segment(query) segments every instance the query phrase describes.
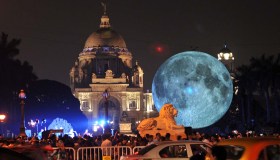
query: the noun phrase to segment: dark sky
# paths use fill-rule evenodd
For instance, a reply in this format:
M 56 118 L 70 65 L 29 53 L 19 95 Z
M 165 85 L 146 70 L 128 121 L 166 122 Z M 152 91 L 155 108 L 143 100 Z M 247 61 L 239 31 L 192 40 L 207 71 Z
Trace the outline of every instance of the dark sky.
M 144 72 L 144 85 L 146 89 L 151 88 L 152 80 L 157 68 L 169 57 L 177 53 L 195 48 L 200 51 L 206 52 L 214 56 L 221 50 L 225 42 L 234 54 L 236 61 L 236 65 L 245 64 L 249 62 L 251 56 L 257 57 L 263 54 L 276 54 L 280 52 L 280 0 L 274 0 L 168 0 L 107 0 L 107 9 L 111 25 L 117 32 L 121 34 L 126 42 L 128 49 L 132 52 L 134 63 L 137 59 Z M 100 18 L 103 13 L 100 1 L 92 0 L 0 0 L 0 31 L 7 33 L 12 38 L 18 38 L 23 40 L 20 46 L 21 51 L 19 58 L 27 61 L 34 66 L 35 72 L 41 79 L 46 79 L 55 80 L 69 85 L 69 72 L 82 49 L 87 38 L 90 34 L 98 29 L 100 22 Z M 164 51 L 158 54 L 153 48 L 158 45 L 164 46 Z

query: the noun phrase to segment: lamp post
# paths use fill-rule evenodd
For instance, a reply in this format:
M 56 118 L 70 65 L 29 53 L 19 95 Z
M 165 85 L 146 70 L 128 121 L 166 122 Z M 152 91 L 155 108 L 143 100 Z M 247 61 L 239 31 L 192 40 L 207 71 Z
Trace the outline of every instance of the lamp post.
M 19 136 L 23 137 L 27 137 L 26 133 L 25 132 L 24 116 L 24 108 L 25 102 L 24 100 L 26 99 L 26 95 L 24 91 L 25 90 L 20 90 L 19 96 L 21 109 L 21 121 L 20 128 L 20 132 Z
M 6 115 L 4 114 L 0 114 L 0 118 L 1 128 L 1 133 L 4 135 L 2 123 L 4 123 L 6 118 Z
M 5 122 L 6 116 L 5 114 L 0 114 L 0 121 L 1 123 Z
M 107 89 L 103 92 L 103 94 L 102 95 L 104 99 L 105 97 L 105 122 L 104 129 L 104 133 L 110 133 L 110 129 L 108 123 L 108 118 L 109 120 L 108 115 L 108 100 L 110 96 L 110 95 Z

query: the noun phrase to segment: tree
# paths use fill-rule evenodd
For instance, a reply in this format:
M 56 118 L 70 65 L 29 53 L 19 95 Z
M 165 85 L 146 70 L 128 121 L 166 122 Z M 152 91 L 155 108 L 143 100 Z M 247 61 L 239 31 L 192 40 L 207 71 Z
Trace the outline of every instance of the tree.
M 56 118 L 62 118 L 68 121 L 76 131 L 82 133 L 87 127 L 88 123 L 87 119 L 80 109 L 80 103 L 78 99 L 74 97 L 69 86 L 52 80 L 38 80 L 29 84 L 28 93 L 28 98 L 26 104 L 28 110 L 26 110 L 26 120 L 35 119 L 47 119 L 46 127 Z
M 0 86 L 1 90 L 0 95 L 0 101 L 1 105 L 6 105 L 10 103 L 13 98 L 14 94 L 20 90 L 21 88 L 25 88 L 28 83 L 37 79 L 37 77 L 33 72 L 33 68 L 28 62 L 24 61 L 23 63 L 19 60 L 14 58 L 19 54 L 18 44 L 19 45 L 21 41 L 17 39 L 13 39 L 10 41 L 8 41 L 8 35 L 4 33 L 3 32 L 0 41 L 0 75 L 1 73 L 0 80 Z
M 270 56 L 266 57 L 265 54 L 258 58 L 252 57 L 249 65 L 243 65 L 237 68 L 238 74 L 237 78 L 239 81 L 239 93 L 238 93 L 240 101 L 240 105 L 244 105 L 244 100 L 247 99 L 247 122 L 250 117 L 252 109 L 251 103 L 253 99 L 251 98 L 256 98 L 256 96 L 260 97 L 259 99 L 259 103 L 262 102 L 264 103 L 266 114 L 265 116 L 266 120 L 266 124 L 274 122 L 279 123 L 279 99 L 280 83 L 279 85 L 280 77 L 280 53 L 276 58 L 276 60 L 274 56 Z M 270 105 L 274 103 L 274 108 Z
M 277 56 L 272 69 L 274 74 L 273 75 L 271 87 L 271 91 L 274 98 L 272 99 L 274 99 L 275 117 L 275 123 L 276 123 L 278 127 L 277 127 L 279 130 L 280 116 L 280 102 L 279 104 L 280 96 L 280 65 L 280 52 Z
M 269 123 L 271 119 L 270 116 L 270 98 L 271 96 L 269 90 L 271 86 L 272 79 L 274 74 L 272 69 L 274 64 L 273 65 L 274 56 L 271 56 L 267 57 L 263 54 L 260 58 L 251 58 L 250 62 L 253 69 L 257 74 L 256 79 L 258 87 L 259 94 L 263 97 L 264 97 L 266 109 L 266 122 Z
M 19 129 L 19 108 L 18 93 L 20 89 L 26 89 L 29 83 L 37 79 L 37 76 L 33 72 L 33 67 L 26 61 L 22 62 L 14 57 L 20 54 L 18 47 L 21 41 L 22 40 L 16 39 L 8 40 L 8 34 L 2 33 L 0 40 L 0 86 L 1 90 L 0 95 L 0 112 L 6 113 L 8 118 L 7 121 L 7 126 Z

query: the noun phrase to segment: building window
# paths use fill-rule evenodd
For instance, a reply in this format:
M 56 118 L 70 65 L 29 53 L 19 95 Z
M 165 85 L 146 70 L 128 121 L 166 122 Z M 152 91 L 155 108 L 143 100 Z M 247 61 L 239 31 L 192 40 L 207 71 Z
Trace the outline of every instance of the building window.
M 133 100 L 129 102 L 129 109 L 136 109 L 137 107 L 136 102 L 137 101 Z
M 82 101 L 81 104 L 81 110 L 84 111 L 89 111 L 90 109 L 88 101 Z
M 136 84 L 139 84 L 139 75 L 136 75 Z

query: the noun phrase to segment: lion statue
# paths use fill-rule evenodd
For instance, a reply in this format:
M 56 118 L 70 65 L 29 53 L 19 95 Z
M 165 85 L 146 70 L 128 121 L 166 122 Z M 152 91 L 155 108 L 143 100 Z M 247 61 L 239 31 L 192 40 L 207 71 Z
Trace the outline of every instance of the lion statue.
M 177 125 L 175 120 L 174 117 L 176 117 L 178 113 L 178 112 L 173 105 L 168 103 L 163 105 L 159 113 L 159 117 L 145 119 L 141 121 L 137 128 L 138 131 L 140 132 L 146 130 L 171 130 L 184 129 L 184 126 L 182 125 Z

